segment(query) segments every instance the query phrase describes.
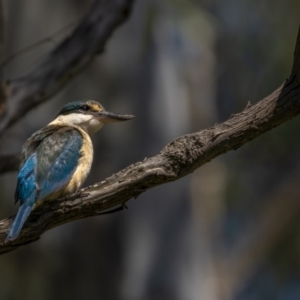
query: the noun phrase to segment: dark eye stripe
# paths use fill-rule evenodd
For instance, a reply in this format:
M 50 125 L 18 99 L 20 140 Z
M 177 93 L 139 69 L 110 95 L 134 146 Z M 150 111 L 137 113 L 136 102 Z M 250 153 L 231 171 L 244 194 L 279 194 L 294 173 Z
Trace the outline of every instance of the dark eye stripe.
M 89 109 L 90 108 L 86 105 L 84 105 L 80 108 L 84 111 L 88 111 Z

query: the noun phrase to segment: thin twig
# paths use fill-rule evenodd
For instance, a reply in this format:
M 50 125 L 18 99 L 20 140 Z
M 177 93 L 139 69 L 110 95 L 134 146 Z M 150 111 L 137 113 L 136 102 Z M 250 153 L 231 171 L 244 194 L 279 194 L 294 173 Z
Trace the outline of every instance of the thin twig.
M 53 43 L 55 46 L 57 42 L 55 40 L 57 37 L 64 33 L 72 27 L 78 22 L 74 21 L 60 29 L 55 32 L 49 36 L 34 43 L 14 53 L 5 59 L 0 65 L 0 69 L 2 69 L 5 67 L 16 58 L 46 43 Z

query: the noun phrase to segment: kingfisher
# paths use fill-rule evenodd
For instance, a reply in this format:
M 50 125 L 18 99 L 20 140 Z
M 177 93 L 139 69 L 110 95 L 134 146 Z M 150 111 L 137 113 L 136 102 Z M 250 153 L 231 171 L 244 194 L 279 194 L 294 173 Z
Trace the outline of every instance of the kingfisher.
M 21 151 L 21 160 L 15 193 L 15 203 L 20 202 L 20 207 L 6 238 L 5 242 L 12 241 L 17 238 L 24 224 L 32 210 L 44 201 L 52 200 L 77 191 L 82 186 L 90 171 L 93 159 L 93 145 L 90 137 L 107 123 L 129 120 L 135 117 L 133 115 L 123 114 L 118 114 L 106 111 L 100 103 L 92 100 L 85 100 L 68 103 L 63 107 L 54 120 L 45 127 L 34 133 L 24 144 Z

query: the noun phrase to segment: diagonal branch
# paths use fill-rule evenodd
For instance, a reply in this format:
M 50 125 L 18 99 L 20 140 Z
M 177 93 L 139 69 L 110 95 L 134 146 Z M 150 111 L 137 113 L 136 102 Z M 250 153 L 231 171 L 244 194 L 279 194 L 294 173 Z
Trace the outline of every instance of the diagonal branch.
M 177 138 L 160 151 L 157 155 L 132 165 L 108 178 L 104 181 L 84 189 L 77 194 L 67 198 L 43 204 L 33 212 L 17 240 L 3 244 L 7 232 L 11 224 L 12 218 L 0 220 L 0 253 L 4 253 L 15 249 L 22 245 L 38 240 L 42 233 L 50 229 L 75 220 L 100 214 L 105 210 L 115 206 L 122 205 L 127 201 L 138 196 L 150 188 L 176 180 L 188 174 L 218 156 L 231 150 L 235 150 L 256 137 L 294 117 L 300 113 L 300 84 L 297 79 L 300 73 L 299 56 L 299 50 L 295 56 L 292 76 L 274 92 L 256 104 L 247 108 L 242 112 L 233 116 L 225 122 L 204 130 Z M 298 35 L 297 46 L 300 42 L 300 36 Z
M 33 212 L 17 240 L 3 245 L 4 239 L 13 218 L 1 220 L 0 225 L 0 254 L 10 251 L 30 242 L 37 240 L 43 232 L 60 225 L 79 219 L 97 215 L 105 210 L 118 205 L 124 205 L 126 201 L 135 198 L 143 192 L 158 185 L 173 181 L 187 175 L 214 158 L 231 150 L 235 150 L 246 143 L 265 132 L 296 116 L 300 113 L 300 85 L 293 77 L 271 94 L 256 104 L 233 116 L 225 122 L 195 133 L 180 137 L 170 143 L 155 156 L 130 166 L 108 178 L 104 181 L 84 189 L 70 199 L 62 199 L 44 204 Z
M 31 109 L 49 98 L 56 93 L 70 81 L 72 77 L 85 68 L 97 54 L 102 53 L 105 45 L 108 39 L 116 28 L 127 19 L 132 6 L 133 0 L 96 0 L 87 15 L 69 37 L 68 37 L 50 53 L 41 59 L 24 75 L 10 81 L 6 88 L 7 99 L 4 114 L 0 122 L 0 135 L 10 126 Z

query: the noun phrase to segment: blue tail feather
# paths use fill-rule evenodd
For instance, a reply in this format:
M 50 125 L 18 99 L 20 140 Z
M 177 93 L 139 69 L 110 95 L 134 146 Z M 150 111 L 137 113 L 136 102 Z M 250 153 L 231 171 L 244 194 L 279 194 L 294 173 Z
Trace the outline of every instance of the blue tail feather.
M 33 205 L 25 203 L 22 205 L 21 205 L 15 218 L 7 236 L 5 240 L 5 242 L 11 241 L 16 239 L 18 236 L 24 224 L 33 208 Z

